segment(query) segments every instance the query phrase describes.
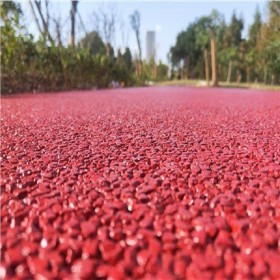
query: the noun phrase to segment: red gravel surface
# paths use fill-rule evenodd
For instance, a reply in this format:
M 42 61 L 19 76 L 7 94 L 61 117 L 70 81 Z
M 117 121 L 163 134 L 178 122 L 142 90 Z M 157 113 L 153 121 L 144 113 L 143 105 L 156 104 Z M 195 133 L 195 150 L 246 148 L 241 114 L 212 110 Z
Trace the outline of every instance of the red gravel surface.
M 280 279 L 280 240 L 280 93 L 252 90 L 180 88 L 160 88 L 131 89 L 10 96 L 2 98 L 1 141 L 2 162 L 1 169 L 1 257 L 0 278 L 15 279 L 198 279 Z

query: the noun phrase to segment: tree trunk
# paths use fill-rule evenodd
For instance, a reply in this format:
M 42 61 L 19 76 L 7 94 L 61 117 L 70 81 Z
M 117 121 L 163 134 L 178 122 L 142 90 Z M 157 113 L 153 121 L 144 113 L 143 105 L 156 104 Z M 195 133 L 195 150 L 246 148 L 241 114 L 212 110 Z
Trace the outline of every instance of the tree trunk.
M 31 10 L 33 16 L 37 27 L 41 35 L 43 36 L 45 35 L 42 30 L 37 16 L 36 15 L 35 10 L 34 8 L 31 0 L 29 0 L 29 2 Z
M 140 40 L 139 34 L 137 34 L 137 41 L 139 52 L 139 57 L 141 63 L 142 61 L 142 52 Z
M 208 55 L 208 51 L 206 47 L 204 50 L 205 69 L 205 76 L 207 83 L 208 86 L 209 84 L 209 66 Z
M 141 45 L 140 36 L 139 32 L 136 32 L 137 43 L 139 52 L 140 68 L 140 77 L 142 74 L 142 52 Z
M 264 81 L 263 81 L 265 85 L 267 82 L 267 66 L 265 66 L 264 71 Z
M 185 70 L 184 73 L 185 71 L 185 79 L 188 79 L 189 77 L 189 61 L 188 57 L 185 57 L 184 60 L 184 66 L 183 66 Z
M 109 58 L 110 54 L 110 48 L 109 43 L 105 43 L 105 47 L 106 53 L 107 58 Z
M 214 86 L 218 86 L 218 79 L 217 66 L 216 51 L 217 53 L 216 46 L 216 41 L 215 34 L 213 29 L 210 29 L 211 43 L 211 54 L 212 72 L 212 85 Z
M 46 34 L 47 34 L 48 38 L 51 43 L 54 43 L 54 41 L 50 34 L 47 23 L 43 15 L 41 8 L 41 3 L 38 1 L 36 1 L 34 2 L 36 6 L 40 16 L 43 26 L 43 33 Z
M 48 30 L 49 28 L 49 23 L 50 19 L 49 10 L 49 1 L 47 0 L 45 0 L 45 4 L 46 14 L 46 23 Z
M 154 79 L 157 79 L 157 68 L 156 63 L 154 63 L 153 68 L 153 75 Z
M 61 26 L 59 20 L 60 19 L 54 19 L 55 27 L 56 27 L 57 41 L 58 47 L 60 48 L 62 47 L 61 32 Z
M 227 81 L 227 83 L 230 83 L 231 79 L 231 76 L 233 63 L 230 59 L 228 70 Z
M 241 82 L 242 76 L 240 70 L 237 70 L 236 77 L 236 82 L 239 83 Z
M 275 83 L 275 75 L 273 73 L 271 76 L 271 85 L 274 85 Z
M 140 70 L 141 72 L 140 68 L 141 66 L 140 65 L 140 61 L 141 60 L 137 59 L 135 61 L 135 72 L 137 77 L 140 77 L 141 73 Z
M 240 71 L 237 78 L 237 82 L 239 85 L 242 79 L 242 75 Z
M 251 73 L 250 69 L 251 70 L 249 66 L 247 66 L 246 71 L 246 82 L 249 83 L 250 83 L 250 71 Z
M 71 29 L 70 42 L 70 46 L 73 47 L 75 46 L 75 17 L 77 6 L 78 1 L 72 0 L 71 15 Z

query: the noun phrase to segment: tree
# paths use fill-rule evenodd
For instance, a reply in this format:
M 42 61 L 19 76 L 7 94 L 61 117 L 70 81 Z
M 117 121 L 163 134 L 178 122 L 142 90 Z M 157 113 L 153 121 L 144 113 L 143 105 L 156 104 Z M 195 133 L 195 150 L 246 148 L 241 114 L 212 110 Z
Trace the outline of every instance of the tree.
M 268 4 L 268 21 L 263 24 L 261 30 L 261 39 L 258 43 L 258 49 L 260 53 L 260 56 L 264 66 L 264 75 L 263 79 L 266 84 L 267 81 L 267 76 L 269 75 L 273 85 L 276 81 L 278 76 L 279 80 L 280 72 L 280 13 L 280 2 L 276 1 L 270 1 Z
M 214 10 L 210 13 L 209 19 L 210 20 L 205 22 L 205 26 L 208 28 L 210 36 L 211 56 L 212 76 L 212 85 L 214 86 L 218 86 L 219 77 L 218 75 L 217 54 L 217 38 L 221 38 L 221 32 L 223 32 L 223 29 L 224 23 L 223 17 L 218 11 Z
M 250 46 L 254 47 L 256 46 L 259 39 L 260 39 L 262 23 L 261 15 L 258 6 L 257 8 L 254 15 L 254 20 L 252 24 L 249 28 L 249 33 L 248 42 L 250 45 Z
M 205 78 L 207 82 L 207 85 L 209 85 L 210 73 L 209 66 L 209 62 L 208 51 L 210 43 L 209 31 L 207 30 L 207 26 L 209 25 L 211 21 L 211 17 L 202 17 L 197 21 L 195 29 L 196 33 L 196 45 L 199 49 L 203 50 L 204 63 L 205 67 Z
M 102 54 L 106 55 L 106 49 L 105 45 L 100 36 L 96 31 L 93 31 L 89 33 L 83 38 L 82 38 L 78 44 L 79 47 L 89 49 L 91 55 Z
M 61 17 L 60 15 L 59 17 L 55 18 L 54 16 L 52 19 L 53 21 L 55 26 L 56 38 L 58 47 L 62 48 L 62 41 L 61 36 L 62 32 Z
M 116 33 L 116 25 L 119 20 L 118 10 L 117 12 L 116 6 L 112 5 L 107 6 L 101 5 L 99 5 L 98 10 L 98 12 L 96 12 L 92 13 L 92 17 L 91 18 L 94 26 L 95 32 L 96 30 L 105 43 L 106 53 L 106 54 L 109 58 L 110 55 L 110 49 L 114 44 L 115 37 Z
M 124 53 L 122 56 L 123 61 L 126 67 L 129 71 L 132 71 L 133 67 L 133 65 L 132 56 L 129 48 L 127 46 Z
M 166 80 L 168 76 L 168 66 L 162 63 L 162 61 L 159 61 L 159 63 L 157 67 L 157 80 Z
M 20 4 L 16 3 L 12 1 L 1 1 L 0 4 L 1 9 L 0 10 L 1 21 L 3 21 L 3 22 L 11 25 L 12 23 L 12 22 L 17 25 L 19 25 L 19 18 L 21 14 L 22 16 L 22 12 Z
M 54 44 L 54 40 L 52 36 L 51 35 L 49 28 L 49 21 L 50 17 L 49 12 L 49 2 L 46 0 L 45 1 L 45 9 L 46 11 L 44 15 L 41 4 L 41 1 L 33 1 L 29 0 L 29 2 L 34 19 L 38 29 L 41 35 L 44 40 L 48 39 L 51 44 Z M 39 17 L 37 16 L 33 4 L 33 2 L 37 10 Z M 41 21 L 39 21 L 39 18 L 40 18 Z
M 240 77 L 240 71 L 242 59 L 240 59 L 240 45 L 242 41 L 242 31 L 244 27 L 243 19 L 241 18 L 237 18 L 236 14 L 237 13 L 233 12 L 230 23 L 226 27 L 224 31 L 223 42 L 223 50 L 224 48 L 223 58 L 225 59 L 224 64 L 228 64 L 227 78 L 227 82 L 230 82 L 231 80 L 233 66 L 237 66 L 238 68 L 238 72 L 237 79 L 239 75 L 239 79 Z
M 131 16 L 130 14 L 130 20 L 133 31 L 134 30 L 136 37 L 139 52 L 140 68 L 140 72 L 141 74 L 142 57 L 142 51 L 140 37 L 140 30 L 141 20 L 139 11 L 136 10 Z
M 231 47 L 238 47 L 242 39 L 242 31 L 244 27 L 243 19 L 241 18 L 238 19 L 235 12 L 233 12 L 230 23 L 226 28 L 224 38 L 224 47 L 228 48 Z
M 15 61 L 17 57 L 21 55 L 19 46 L 21 38 L 19 35 L 22 29 L 20 22 L 20 19 L 22 15 L 21 5 L 12 1 L 2 1 L 0 4 L 1 5 L 0 9 L 1 23 L 1 60 L 2 72 L 9 71 L 14 71 L 13 66 L 15 67 L 17 66 Z
M 178 67 L 182 77 L 186 76 L 190 78 L 195 78 L 200 77 L 200 73 L 203 73 L 203 69 L 205 69 L 205 73 L 206 79 L 209 79 L 210 71 L 209 72 L 208 53 L 208 48 L 211 47 L 212 82 L 215 87 L 218 83 L 217 58 L 217 39 L 219 44 L 224 27 L 224 21 L 222 15 L 214 10 L 209 16 L 203 17 L 193 23 L 190 24 L 186 30 L 179 33 L 176 40 L 176 44 L 170 49 L 170 59 L 173 67 Z M 184 71 L 180 71 L 181 65 L 183 64 Z M 203 68 L 203 60 L 205 65 Z
M 180 72 L 181 65 L 183 64 L 184 74 L 183 76 L 190 78 L 196 77 L 196 67 L 199 56 L 199 51 L 196 46 L 196 32 L 195 27 L 196 27 L 195 23 L 191 23 L 185 31 L 180 32 L 177 36 L 175 45 L 171 47 L 169 56 L 173 67 L 178 68 Z
M 259 62 L 259 53 L 257 47 L 258 43 L 261 38 L 261 34 L 262 22 L 261 15 L 259 9 L 257 8 L 255 13 L 254 16 L 254 20 L 251 26 L 249 26 L 248 38 L 247 47 L 248 47 L 247 51 L 245 55 L 246 69 L 246 78 L 247 82 L 250 82 L 252 78 L 256 80 L 256 82 L 259 78 L 259 73 L 262 66 Z
M 71 19 L 71 29 L 70 42 L 70 46 L 73 47 L 75 46 L 75 23 L 77 7 L 78 1 L 74 0 L 72 0 L 71 3 L 71 13 L 70 11 Z

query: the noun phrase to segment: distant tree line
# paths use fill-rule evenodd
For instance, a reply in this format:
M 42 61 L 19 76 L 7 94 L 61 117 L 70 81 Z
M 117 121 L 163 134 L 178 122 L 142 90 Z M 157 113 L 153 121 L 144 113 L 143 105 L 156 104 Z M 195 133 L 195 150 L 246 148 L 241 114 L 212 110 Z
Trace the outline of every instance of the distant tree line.
M 129 48 L 114 50 L 112 43 L 116 30 L 115 24 L 117 19 L 115 13 L 108 14 L 102 9 L 94 14 L 96 25 L 94 30 L 88 32 L 78 12 L 78 1 L 69 1 L 72 5 L 70 13 L 71 23 L 69 46 L 65 46 L 62 41 L 61 19 L 52 17 L 52 12 L 49 6 L 49 1 L 29 1 L 31 11 L 40 36 L 38 40 L 34 40 L 34 36 L 28 33 L 26 28 L 22 23 L 23 12 L 20 4 L 13 1 L 0 1 L 1 15 L 1 93 L 22 92 L 53 91 L 71 89 L 85 89 L 109 87 L 113 84 L 123 86 L 143 85 L 148 80 L 162 80 L 167 79 L 168 67 L 162 63 L 158 63 L 153 59 L 148 62 L 142 60 L 141 49 L 141 43 L 139 38 L 140 30 L 140 14 L 136 11 L 130 16 L 131 26 L 136 35 L 139 53 L 133 56 Z M 77 15 L 80 18 L 85 34 L 81 39 L 77 40 L 76 27 Z
M 280 1 L 270 1 L 267 5 L 267 16 L 265 20 L 258 9 L 256 9 L 253 22 L 249 29 L 248 36 L 242 39 L 242 33 L 244 26 L 244 20 L 233 12 L 230 22 L 226 25 L 223 15 L 215 10 L 208 16 L 201 17 L 187 27 L 187 29 L 178 34 L 175 45 L 170 49 L 169 58 L 172 64 L 172 78 L 204 79 L 209 83 L 212 79 L 212 84 L 217 85 L 218 80 L 230 82 L 238 82 L 274 84 L 280 84 Z

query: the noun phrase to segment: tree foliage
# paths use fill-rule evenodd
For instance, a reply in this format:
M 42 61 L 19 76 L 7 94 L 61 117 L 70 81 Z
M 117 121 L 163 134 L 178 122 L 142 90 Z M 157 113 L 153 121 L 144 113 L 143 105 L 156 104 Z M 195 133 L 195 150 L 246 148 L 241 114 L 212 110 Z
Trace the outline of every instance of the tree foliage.
M 139 56 L 140 62 L 141 64 L 142 58 L 142 51 L 140 37 L 141 18 L 139 11 L 136 10 L 130 17 L 131 26 L 135 33 L 138 47 L 139 52 Z
M 46 36 L 41 36 L 38 41 L 34 41 L 33 36 L 27 33 L 25 28 L 21 23 L 22 10 L 19 4 L 12 1 L 1 1 L 1 8 L 1 77 L 2 81 L 1 86 L 2 93 L 26 91 L 53 91 L 80 88 L 109 87 L 112 81 L 117 81 L 123 86 L 130 86 L 144 83 L 144 79 L 151 79 L 151 77 L 137 76 L 135 70 L 133 58 L 128 47 L 122 53 L 120 49 L 116 55 L 114 50 L 107 38 L 105 42 L 97 31 L 93 31 L 88 33 L 81 39 L 76 47 L 63 47 L 61 43 L 48 40 Z
M 79 47 L 82 48 L 87 49 L 89 50 L 91 55 L 102 54 L 106 54 L 106 49 L 105 45 L 102 40 L 98 33 L 95 31 L 93 31 L 89 33 L 83 38 L 82 38 L 78 44 Z
M 206 63 L 209 55 L 210 41 L 211 37 L 208 31 L 210 29 L 214 30 L 217 47 L 218 75 L 221 80 L 244 82 L 280 83 L 280 1 L 270 1 L 267 6 L 268 14 L 267 20 L 264 21 L 259 10 L 257 9 L 254 16 L 253 23 L 249 27 L 247 37 L 243 38 L 244 20 L 233 12 L 229 24 L 225 23 L 223 16 L 216 11 L 207 16 L 200 17 L 192 23 L 183 31 L 178 34 L 174 45 L 170 49 L 169 58 L 173 68 L 181 76 L 188 78 L 203 79 L 207 77 L 207 72 L 211 72 Z
M 25 30 L 20 24 L 21 9 L 19 5 L 12 2 L 7 2 L 2 2 L 1 17 L 4 23 L 1 27 L 1 43 L 2 85 L 2 92 L 34 91 L 70 89 L 73 88 L 89 88 L 95 86 L 107 86 L 111 73 L 106 73 L 110 63 L 99 54 L 93 57 L 87 49 L 60 48 L 54 45 L 47 45 L 43 37 L 39 41 L 35 42 L 30 34 L 25 34 Z

